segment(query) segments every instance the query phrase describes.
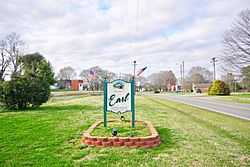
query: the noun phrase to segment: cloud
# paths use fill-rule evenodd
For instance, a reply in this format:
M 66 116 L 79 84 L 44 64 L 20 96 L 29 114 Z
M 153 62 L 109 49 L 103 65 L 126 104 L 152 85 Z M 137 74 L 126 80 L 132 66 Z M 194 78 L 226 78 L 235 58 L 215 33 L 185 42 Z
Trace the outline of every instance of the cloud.
M 224 31 L 229 28 L 239 11 L 250 5 L 249 0 L 231 0 L 227 1 L 223 0 L 219 1 L 215 0 L 208 1 L 204 0 L 182 1 L 177 2 L 173 0 L 164 1 L 140 0 L 113 0 L 109 1 L 105 0 L 96 0 L 82 1 L 74 0 L 70 1 L 66 0 L 50 1 L 46 0 L 34 1 L 18 0 L 10 2 L 1 0 L 0 23 L 0 37 L 3 37 L 11 32 L 17 32 L 23 34 L 23 38 L 29 46 L 29 52 L 39 52 L 45 56 L 53 65 L 56 73 L 62 68 L 66 66 L 71 66 L 77 70 L 78 74 L 83 70 L 97 65 L 103 68 L 116 73 L 132 73 L 132 64 L 133 60 L 137 60 L 139 68 L 146 66 L 150 67 L 145 71 L 144 75 L 148 75 L 154 72 L 165 70 L 172 70 L 179 76 L 179 65 L 182 61 L 186 62 L 186 71 L 196 65 L 200 65 L 210 68 L 211 64 L 210 59 L 215 56 L 219 55 L 222 47 L 221 42 Z

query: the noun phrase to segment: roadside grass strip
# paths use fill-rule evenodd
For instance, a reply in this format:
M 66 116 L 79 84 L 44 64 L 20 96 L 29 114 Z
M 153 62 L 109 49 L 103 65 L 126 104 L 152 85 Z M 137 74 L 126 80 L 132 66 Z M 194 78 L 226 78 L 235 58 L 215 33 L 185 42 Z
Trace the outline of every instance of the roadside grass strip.
M 106 147 L 98 148 L 86 146 L 80 143 L 83 134 L 91 125 L 97 121 L 103 121 L 103 96 L 93 96 L 77 97 L 66 99 L 51 100 L 41 107 L 22 111 L 0 111 L 0 166 L 250 166 L 250 122 L 199 108 L 152 97 L 148 97 L 137 95 L 136 100 L 136 120 L 148 120 L 155 126 L 161 138 L 161 145 L 157 147 L 147 150 L 140 148 L 133 149 L 125 147 Z M 106 118 L 119 120 L 121 116 L 112 113 L 108 113 Z M 124 116 L 127 119 L 131 118 L 131 113 L 125 113 Z

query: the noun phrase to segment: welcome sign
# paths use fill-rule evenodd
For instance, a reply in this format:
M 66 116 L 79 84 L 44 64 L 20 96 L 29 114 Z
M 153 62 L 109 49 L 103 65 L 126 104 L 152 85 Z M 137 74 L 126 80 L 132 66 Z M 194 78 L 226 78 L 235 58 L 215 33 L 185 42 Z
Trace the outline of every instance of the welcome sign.
M 126 112 L 132 112 L 132 127 L 134 127 L 134 79 L 133 77 L 131 82 L 127 82 L 123 80 L 119 79 L 115 80 L 111 82 L 104 81 L 104 127 L 106 127 L 106 113 L 108 112 L 112 112 L 116 114 L 120 114 Z
M 131 83 L 126 83 L 125 81 L 121 80 L 116 80 L 110 83 L 107 83 L 107 95 L 108 99 L 107 103 L 107 110 L 110 111 L 117 113 L 123 113 L 129 111 L 131 111 Z

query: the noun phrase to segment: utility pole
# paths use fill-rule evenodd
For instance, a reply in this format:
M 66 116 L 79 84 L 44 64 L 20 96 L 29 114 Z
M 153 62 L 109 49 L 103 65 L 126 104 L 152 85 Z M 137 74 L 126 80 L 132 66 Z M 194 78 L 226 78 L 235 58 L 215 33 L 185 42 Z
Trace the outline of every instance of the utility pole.
M 182 69 L 183 73 L 182 81 L 183 83 L 182 82 L 183 85 L 183 89 L 182 93 L 184 90 L 184 62 L 183 60 L 182 65 L 183 71 Z
M 180 64 L 180 68 L 181 78 L 181 90 L 183 90 L 183 77 L 182 79 L 183 76 L 182 71 L 183 67 L 182 69 L 182 64 Z
M 217 62 L 216 57 L 213 57 L 211 61 L 212 64 L 213 62 L 214 72 L 214 80 L 216 80 L 216 76 L 215 67 L 215 62 Z

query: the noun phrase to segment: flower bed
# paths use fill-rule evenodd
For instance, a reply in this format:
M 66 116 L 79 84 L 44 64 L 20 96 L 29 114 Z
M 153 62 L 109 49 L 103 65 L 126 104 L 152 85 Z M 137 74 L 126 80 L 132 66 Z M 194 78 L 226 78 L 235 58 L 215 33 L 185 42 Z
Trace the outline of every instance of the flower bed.
M 100 124 L 103 122 L 97 122 L 92 125 L 83 135 L 81 142 L 87 145 L 96 147 L 109 146 L 124 146 L 132 148 L 143 148 L 147 149 L 158 146 L 161 143 L 160 138 L 158 133 L 154 127 L 151 123 L 152 122 L 141 120 L 135 121 L 137 122 L 142 122 L 146 124 L 149 128 L 151 132 L 151 135 L 146 137 L 104 137 L 92 136 L 90 135 L 93 130 Z M 109 120 L 111 121 L 106 121 L 109 122 L 115 122 L 115 120 Z

